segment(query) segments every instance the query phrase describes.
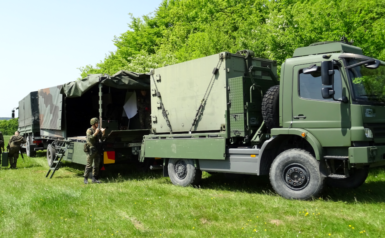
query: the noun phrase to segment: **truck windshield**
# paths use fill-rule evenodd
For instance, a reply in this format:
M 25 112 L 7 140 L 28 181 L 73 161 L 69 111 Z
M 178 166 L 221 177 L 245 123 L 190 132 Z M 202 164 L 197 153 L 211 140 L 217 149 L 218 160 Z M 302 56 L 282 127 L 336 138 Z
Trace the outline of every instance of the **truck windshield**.
M 348 69 L 348 73 L 352 82 L 353 88 L 354 97 L 356 101 L 365 103 L 378 104 L 385 104 L 385 67 L 382 63 L 378 68 L 374 69 L 365 67 L 364 61 L 367 61 L 367 59 L 346 58 L 347 66 L 358 65 Z M 362 62 L 364 64 L 359 64 Z

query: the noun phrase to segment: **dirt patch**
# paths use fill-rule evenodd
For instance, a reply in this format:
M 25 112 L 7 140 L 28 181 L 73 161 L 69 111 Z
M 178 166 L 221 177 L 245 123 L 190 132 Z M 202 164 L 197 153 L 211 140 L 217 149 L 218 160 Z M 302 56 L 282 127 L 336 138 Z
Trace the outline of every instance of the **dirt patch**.
M 35 170 L 37 171 L 33 171 L 36 173 L 47 173 L 47 170 Z
M 297 219 L 296 218 L 292 216 L 287 216 L 286 215 L 285 220 L 289 221 L 293 221 Z
M 210 221 L 205 218 L 201 218 L 200 221 L 202 224 L 208 224 L 209 222 Z
M 281 225 L 284 223 L 280 220 L 271 220 L 270 222 L 271 224 L 275 224 L 277 226 Z
M 144 225 L 138 220 L 134 218 L 132 219 L 131 220 L 136 229 L 143 231 L 144 229 Z

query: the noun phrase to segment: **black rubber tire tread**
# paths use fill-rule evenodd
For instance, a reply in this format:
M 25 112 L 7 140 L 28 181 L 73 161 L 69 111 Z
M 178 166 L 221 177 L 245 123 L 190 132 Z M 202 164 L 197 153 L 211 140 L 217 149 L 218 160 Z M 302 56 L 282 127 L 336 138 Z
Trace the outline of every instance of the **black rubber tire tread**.
M 276 193 L 287 199 L 307 200 L 317 196 L 321 192 L 323 188 L 324 182 L 324 177 L 321 175 L 319 162 L 308 152 L 304 150 L 298 149 L 289 149 L 279 154 L 274 160 L 270 168 L 269 178 L 272 186 Z M 308 185 L 301 190 L 293 190 L 289 188 L 283 178 L 283 171 L 286 166 L 293 163 L 297 163 L 306 168 L 310 175 L 310 179 Z
M 52 144 L 49 144 L 47 148 L 47 162 L 49 167 L 51 168 L 53 166 L 53 162 L 55 158 L 56 150 Z M 52 158 L 49 158 L 49 154 L 50 152 L 52 156 L 50 157 Z
M 197 169 L 194 165 L 194 161 L 191 159 L 170 159 L 168 163 L 168 171 L 171 182 L 175 185 L 185 187 L 191 185 L 197 185 L 201 180 L 202 175 L 202 171 Z M 186 177 L 182 180 L 176 175 L 175 170 L 175 165 L 179 160 L 183 160 L 186 163 L 187 173 Z
M 268 90 L 264 96 L 262 102 L 262 116 L 265 123 L 266 128 L 269 129 L 279 127 L 279 85 L 276 85 L 272 87 L 268 89 Z
M 359 187 L 365 182 L 367 177 L 369 173 L 369 169 L 367 168 L 361 168 L 363 169 L 358 169 L 351 172 L 350 177 L 344 179 L 340 179 L 326 178 L 325 180 L 325 184 L 330 187 L 337 188 L 350 189 L 354 189 Z

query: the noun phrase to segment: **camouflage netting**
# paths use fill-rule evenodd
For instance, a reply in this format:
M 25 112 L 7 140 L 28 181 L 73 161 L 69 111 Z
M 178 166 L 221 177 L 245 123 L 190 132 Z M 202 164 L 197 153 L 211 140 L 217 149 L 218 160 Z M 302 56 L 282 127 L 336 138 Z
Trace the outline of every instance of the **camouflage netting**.
M 98 84 L 101 79 L 103 85 L 115 88 L 122 89 L 150 89 L 150 75 L 146 74 L 140 74 L 132 72 L 125 71 L 121 71 L 112 76 L 99 74 L 92 74 L 83 79 L 64 84 L 60 94 L 65 94 L 69 98 L 80 97 L 86 92 L 93 87 Z

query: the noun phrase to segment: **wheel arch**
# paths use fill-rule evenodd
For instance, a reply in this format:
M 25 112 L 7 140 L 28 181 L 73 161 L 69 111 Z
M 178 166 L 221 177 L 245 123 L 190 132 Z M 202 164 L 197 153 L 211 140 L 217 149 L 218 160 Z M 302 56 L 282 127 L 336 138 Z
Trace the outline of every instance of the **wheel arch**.
M 319 161 L 323 158 L 323 150 L 321 145 L 317 138 L 313 137 L 315 136 L 306 130 L 297 128 L 285 129 L 287 128 L 275 128 L 271 130 L 272 138 L 264 142 L 261 148 L 260 157 L 261 157 L 260 161 L 259 172 L 258 174 L 263 175 L 269 173 L 269 169 L 275 157 L 281 152 L 279 149 L 284 142 L 288 140 L 292 140 L 293 138 L 298 139 L 304 141 L 311 147 L 313 151 L 308 151 L 313 154 L 315 158 Z M 302 133 L 306 133 L 305 137 L 302 137 Z M 299 148 L 297 147 L 291 147 L 294 148 Z

